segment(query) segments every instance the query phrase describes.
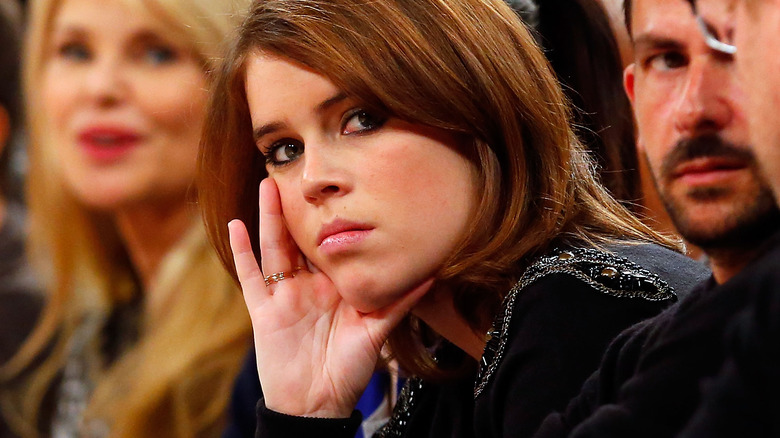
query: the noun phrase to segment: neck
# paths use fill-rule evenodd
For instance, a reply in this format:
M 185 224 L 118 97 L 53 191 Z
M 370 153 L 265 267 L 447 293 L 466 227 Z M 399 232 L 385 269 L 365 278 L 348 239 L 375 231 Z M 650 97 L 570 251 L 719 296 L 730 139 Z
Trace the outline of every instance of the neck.
M 157 272 L 163 259 L 175 244 L 180 240 L 190 227 L 192 222 L 192 216 L 186 202 L 182 202 L 173 204 L 165 205 L 136 206 L 116 214 L 115 219 L 120 235 L 128 251 L 131 261 L 141 280 L 143 288 L 148 291 L 154 284 Z
M 706 251 L 710 259 L 710 265 L 715 281 L 719 284 L 723 284 L 729 280 L 751 262 L 755 257 L 759 255 L 759 249 L 753 248 L 749 250 L 745 249 L 735 250 L 731 249 L 727 250 L 714 250 Z
M 430 327 L 449 341 L 475 359 L 479 361 L 483 354 L 486 341 L 485 336 L 474 332 L 468 324 L 455 309 L 451 294 L 445 290 L 434 288 L 423 297 L 413 310 L 413 314 L 424 321 Z

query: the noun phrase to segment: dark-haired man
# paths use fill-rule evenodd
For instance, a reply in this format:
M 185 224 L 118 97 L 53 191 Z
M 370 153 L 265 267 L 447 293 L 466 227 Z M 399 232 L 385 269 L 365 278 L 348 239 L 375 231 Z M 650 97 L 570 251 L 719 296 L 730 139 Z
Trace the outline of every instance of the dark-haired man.
M 743 87 L 737 77 L 734 57 L 721 46 L 705 39 L 687 0 L 628 0 L 626 6 L 635 52 L 635 63 L 626 69 L 625 84 L 633 105 L 639 133 L 638 145 L 646 156 L 661 195 L 681 235 L 707 252 L 714 277 L 697 288 L 685 299 L 657 317 L 629 329 L 618 337 L 609 349 L 599 370 L 583 387 L 583 391 L 562 413 L 549 416 L 536 435 L 541 436 L 613 437 L 672 437 L 684 430 L 702 404 L 701 384 L 719 375 L 728 354 L 724 341 L 731 323 L 748 306 L 752 296 L 743 289 L 751 274 L 748 265 L 763 253 L 763 242 L 779 228 L 780 220 L 769 185 L 762 179 L 749 139 Z M 715 26 L 712 31 L 726 31 Z
M 732 320 L 726 338 L 726 359 L 718 375 L 708 380 L 702 395 L 702 401 L 693 417 L 680 436 L 686 438 L 747 436 L 756 437 L 780 437 L 780 269 L 780 233 L 767 238 L 767 249 L 761 258 L 746 268 L 750 275 L 740 285 L 750 297 L 749 306 Z M 780 112 L 780 59 L 777 55 L 780 45 L 780 0 L 690 0 L 709 39 L 730 48 L 735 54 L 739 75 L 746 85 L 746 110 L 750 123 L 751 137 L 757 157 L 776 198 L 780 200 L 780 124 L 777 119 Z

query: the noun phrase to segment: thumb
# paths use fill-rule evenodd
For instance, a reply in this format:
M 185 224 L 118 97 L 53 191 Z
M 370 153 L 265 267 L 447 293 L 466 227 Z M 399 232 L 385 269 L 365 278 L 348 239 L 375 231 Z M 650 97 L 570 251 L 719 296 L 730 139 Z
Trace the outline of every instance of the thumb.
M 369 324 L 372 333 L 381 338 L 382 344 L 390 332 L 400 321 L 419 301 L 430 289 L 436 280 L 429 278 L 418 286 L 410 291 L 400 300 L 381 309 L 364 316 Z

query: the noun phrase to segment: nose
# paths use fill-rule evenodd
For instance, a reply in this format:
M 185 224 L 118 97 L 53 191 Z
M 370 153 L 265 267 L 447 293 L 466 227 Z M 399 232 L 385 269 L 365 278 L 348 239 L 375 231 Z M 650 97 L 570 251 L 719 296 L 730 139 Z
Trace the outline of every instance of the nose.
M 128 90 L 125 68 L 117 57 L 111 56 L 105 56 L 95 60 L 90 67 L 84 86 L 87 92 L 88 97 L 97 105 L 103 107 L 108 107 L 113 106 L 121 102 L 124 98 Z
M 727 55 L 719 55 L 707 54 L 698 59 L 691 60 L 687 72 L 687 79 L 677 107 L 676 128 L 682 132 L 691 133 L 709 130 L 719 131 L 731 122 L 733 115 L 733 109 L 727 94 L 733 85 L 734 76 L 731 60 L 716 60 L 715 57 L 723 57 Z
M 343 196 L 353 189 L 348 165 L 350 161 L 344 154 L 339 152 L 336 146 L 329 146 L 323 142 L 316 144 L 307 144 L 303 158 L 303 169 L 301 185 L 303 194 L 308 203 L 320 204 L 332 198 Z

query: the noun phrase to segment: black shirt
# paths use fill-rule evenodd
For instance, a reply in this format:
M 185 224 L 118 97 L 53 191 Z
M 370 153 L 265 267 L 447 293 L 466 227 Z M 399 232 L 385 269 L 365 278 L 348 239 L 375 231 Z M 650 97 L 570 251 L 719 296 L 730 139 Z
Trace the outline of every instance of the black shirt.
M 623 332 L 610 346 L 599 369 L 584 385 L 580 393 L 562 413 L 550 415 L 535 434 L 536 438 L 547 437 L 676 437 L 691 419 L 697 409 L 704 412 L 697 414 L 699 429 L 716 424 L 707 419 L 714 410 L 708 407 L 700 408 L 702 400 L 701 385 L 720 372 L 729 375 L 729 365 L 722 371 L 727 356 L 737 358 L 741 349 L 727 348 L 724 338 L 736 320 L 753 321 L 753 316 L 745 316 L 751 296 L 749 290 L 756 287 L 756 264 L 753 263 L 720 287 L 711 279 L 697 287 L 690 296 L 653 319 L 639 324 Z M 775 254 L 763 269 L 775 281 L 778 258 Z M 771 330 L 760 330 L 762 343 L 771 338 Z M 739 436 L 749 436 L 740 431 Z M 696 436 L 712 436 L 705 433 Z M 714 400 L 707 403 L 720 404 Z

